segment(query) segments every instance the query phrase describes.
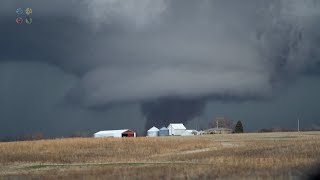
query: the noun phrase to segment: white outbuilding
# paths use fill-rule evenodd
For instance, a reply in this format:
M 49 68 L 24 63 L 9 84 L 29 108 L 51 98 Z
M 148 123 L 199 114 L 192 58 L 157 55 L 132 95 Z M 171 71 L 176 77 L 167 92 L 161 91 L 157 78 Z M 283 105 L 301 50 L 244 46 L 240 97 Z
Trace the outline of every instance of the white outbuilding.
M 177 123 L 173 124 L 169 124 L 168 128 L 169 130 L 169 135 L 175 135 L 180 136 L 186 131 L 186 127 L 181 123 Z
M 155 137 L 159 135 L 159 129 L 154 126 L 147 131 L 147 136 L 150 137 Z
M 136 137 L 136 132 L 133 131 L 129 129 L 124 129 L 120 130 L 110 130 L 100 131 L 94 134 L 94 137 L 121 137 L 119 138 L 124 137 Z
M 182 136 L 189 136 L 198 135 L 198 131 L 194 130 L 187 130 L 180 135 Z

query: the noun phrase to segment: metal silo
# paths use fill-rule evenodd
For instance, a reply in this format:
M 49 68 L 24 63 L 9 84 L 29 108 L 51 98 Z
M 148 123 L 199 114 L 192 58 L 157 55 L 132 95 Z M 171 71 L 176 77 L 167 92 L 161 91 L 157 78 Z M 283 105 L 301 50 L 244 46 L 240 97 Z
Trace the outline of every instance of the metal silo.
M 158 136 L 159 132 L 159 129 L 153 126 L 153 127 L 148 130 L 147 132 L 147 136 L 151 137 L 155 137 Z
M 159 136 L 169 136 L 169 129 L 165 127 L 162 127 L 159 131 Z

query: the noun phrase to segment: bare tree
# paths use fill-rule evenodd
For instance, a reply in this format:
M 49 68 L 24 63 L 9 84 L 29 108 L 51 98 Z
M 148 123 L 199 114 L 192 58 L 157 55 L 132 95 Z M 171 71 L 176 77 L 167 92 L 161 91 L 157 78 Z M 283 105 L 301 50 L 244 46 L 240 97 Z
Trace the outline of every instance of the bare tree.
M 234 127 L 234 122 L 231 120 L 224 117 L 218 117 L 214 119 L 211 124 L 211 127 L 214 128 L 218 127 L 219 128 L 228 128 L 233 129 Z

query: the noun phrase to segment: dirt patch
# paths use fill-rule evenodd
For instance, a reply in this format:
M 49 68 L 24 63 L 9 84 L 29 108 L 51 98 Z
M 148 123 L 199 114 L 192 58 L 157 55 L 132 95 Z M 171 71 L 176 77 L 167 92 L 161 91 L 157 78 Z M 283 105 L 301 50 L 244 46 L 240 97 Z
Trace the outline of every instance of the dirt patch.
M 236 147 L 240 145 L 236 144 L 235 144 L 231 142 L 221 142 L 221 145 L 224 147 Z
M 212 149 L 209 148 L 206 148 L 202 149 L 191 150 L 179 152 L 176 154 L 188 154 L 197 153 L 209 151 Z

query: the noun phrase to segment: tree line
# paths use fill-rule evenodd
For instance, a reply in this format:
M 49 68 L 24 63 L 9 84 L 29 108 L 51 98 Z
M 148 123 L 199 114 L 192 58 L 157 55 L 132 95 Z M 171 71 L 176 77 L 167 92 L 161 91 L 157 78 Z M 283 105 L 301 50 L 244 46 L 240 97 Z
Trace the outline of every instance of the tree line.
M 233 121 L 233 120 L 225 118 L 226 117 L 218 117 L 216 118 L 212 121 L 210 125 L 212 129 L 213 128 L 226 128 L 231 129 L 233 133 L 243 133 L 244 131 L 243 125 L 241 121 L 239 120 L 236 122 Z

